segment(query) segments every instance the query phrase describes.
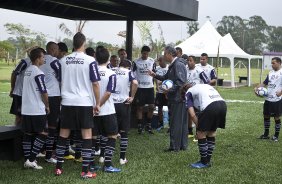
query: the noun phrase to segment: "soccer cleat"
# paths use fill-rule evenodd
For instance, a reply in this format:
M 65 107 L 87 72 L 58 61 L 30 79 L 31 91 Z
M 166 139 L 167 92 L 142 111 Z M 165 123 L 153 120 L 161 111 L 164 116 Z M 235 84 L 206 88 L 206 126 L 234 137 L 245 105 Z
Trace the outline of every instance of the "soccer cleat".
M 91 165 L 93 166 L 89 166 L 90 173 L 91 171 L 92 173 L 101 169 L 101 166 L 97 165 Z
M 195 136 L 192 134 L 188 134 L 188 138 L 193 138 Z
M 138 132 L 140 135 L 143 131 L 143 128 L 141 124 L 139 124 L 138 127 Z
M 82 161 L 82 157 L 74 159 L 74 161 L 79 162 L 81 163 Z
M 125 159 L 120 158 L 120 165 L 126 165 L 124 164 L 128 163 L 128 161 L 125 157 Z
M 193 142 L 198 142 L 198 140 L 199 139 L 195 138 L 194 137 Z
M 270 137 L 266 135 L 262 134 L 264 135 L 262 135 L 259 137 L 257 138 L 260 139 L 270 139 Z
M 81 178 L 86 179 L 92 178 L 96 178 L 97 174 L 96 173 L 86 172 L 88 173 L 82 172 L 81 174 Z
M 42 167 L 36 164 L 38 163 L 36 161 L 30 162 L 28 158 L 24 164 L 24 168 L 30 168 L 38 170 L 40 170 L 44 168 Z
M 73 146 L 69 146 L 69 153 L 74 154 L 75 154 L 75 152 L 73 148 L 71 147 Z
M 76 158 L 72 155 L 68 155 L 63 157 L 65 158 L 63 159 L 68 160 L 74 160 Z
M 113 173 L 117 172 L 121 172 L 121 169 L 117 168 L 115 168 L 112 166 L 106 167 L 105 165 L 104 170 L 104 172 Z
M 191 164 L 191 167 L 199 169 L 206 168 L 210 167 L 212 165 L 208 164 L 210 163 L 204 164 L 199 161 L 200 162 L 198 162 Z
M 101 152 L 100 148 L 98 151 L 94 151 L 94 155 L 97 156 L 99 156 Z
M 105 159 L 104 157 L 100 157 L 99 160 L 100 163 L 104 163 Z
M 49 158 L 51 159 L 45 159 L 46 162 L 56 164 L 57 162 L 57 160 L 53 158 Z
M 41 158 L 47 156 L 45 154 L 40 152 L 40 153 L 36 155 L 37 158 Z
M 272 141 L 277 142 L 278 142 L 278 138 L 275 136 L 274 135 L 271 139 Z
M 63 171 L 62 169 L 55 169 L 55 176 L 59 176 L 62 175 Z

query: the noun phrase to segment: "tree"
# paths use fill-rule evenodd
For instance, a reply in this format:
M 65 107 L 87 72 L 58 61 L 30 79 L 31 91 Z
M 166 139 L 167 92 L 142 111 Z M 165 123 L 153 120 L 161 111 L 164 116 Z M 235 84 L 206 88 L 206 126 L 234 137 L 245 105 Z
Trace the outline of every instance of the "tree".
M 83 30 L 87 21 L 85 20 L 78 20 L 80 21 L 75 21 L 76 26 L 75 33 L 78 32 L 83 32 Z M 65 33 L 63 34 L 66 34 L 68 36 L 73 36 L 74 34 L 74 32 L 69 29 L 65 24 L 66 23 L 62 23 L 59 25 L 59 29 Z
M 278 52 L 282 52 L 282 28 L 281 26 L 275 27 L 276 26 L 271 26 L 269 30 L 269 34 L 268 45 L 267 47 L 269 51 Z
M 199 30 L 199 23 L 196 21 L 188 21 L 186 22 L 187 26 L 187 32 L 189 36 L 191 36 Z
M 14 45 L 12 45 L 9 41 L 5 40 L 4 41 L 0 41 L 0 58 L 5 58 L 6 61 L 8 61 L 9 53 L 13 51 L 14 49 L 15 51 Z
M 152 27 L 153 29 L 153 25 L 152 21 L 136 21 L 135 25 L 136 25 L 139 30 L 141 39 L 142 45 L 147 44 L 149 44 L 150 45 L 153 41 L 151 33 Z

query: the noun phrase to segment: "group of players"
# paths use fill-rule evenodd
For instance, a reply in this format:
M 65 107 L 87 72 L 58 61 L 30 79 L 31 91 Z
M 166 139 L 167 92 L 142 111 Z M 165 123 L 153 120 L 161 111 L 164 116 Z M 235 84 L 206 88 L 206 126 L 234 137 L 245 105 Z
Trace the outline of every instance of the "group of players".
M 141 48 L 141 57 L 132 63 L 126 59 L 126 52 L 123 48 L 118 51 L 120 60 L 113 54 L 108 64 L 109 52 L 105 47 L 97 47 L 96 52 L 90 48 L 85 49 L 86 37 L 78 31 L 73 38 L 73 52 L 67 56 L 68 48 L 62 43 L 49 42 L 46 47 L 46 51 L 40 47 L 31 50 L 28 58 L 22 60 L 12 73 L 11 82 L 11 95 L 13 99 L 11 113 L 16 114 L 16 122 L 21 124 L 24 135 L 22 144 L 25 158 L 24 168 L 42 169 L 35 160 L 45 144 L 46 155 L 45 161 L 56 164 L 55 175 L 60 176 L 63 172 L 62 167 L 68 146 L 69 138 L 74 129 L 79 140 L 76 144 L 76 151 L 81 153 L 82 161 L 81 178 L 96 178 L 96 169 L 100 169 L 93 160 L 99 139 L 100 141 L 100 162 L 104 162 L 103 171 L 108 172 L 121 172 L 119 168 L 113 167 L 112 160 L 118 135 L 120 136 L 120 164 L 126 164 L 127 160 L 125 156 L 128 143 L 128 132 L 130 125 L 131 103 L 134 102 L 137 108 L 138 133 L 142 134 L 145 130 L 152 134 L 151 122 L 155 103 L 159 108 L 160 121 L 159 126 L 163 126 L 161 108 L 165 105 L 169 105 L 169 109 L 176 109 L 173 102 L 169 100 L 172 93 L 186 93 L 180 98 L 179 103 L 186 104 L 186 109 L 180 113 L 186 115 L 189 110 L 189 133 L 192 134 L 192 121 L 196 124 L 198 143 L 201 160 L 191 165 L 195 168 L 204 168 L 210 166 L 210 160 L 215 144 L 215 132 L 218 127 L 225 128 L 226 106 L 224 101 L 216 90 L 212 87 L 216 82 L 216 74 L 214 68 L 207 63 L 209 56 L 203 52 L 199 64 L 195 64 L 195 56 L 182 55 L 180 48 L 166 47 L 165 54 L 158 59 L 159 63 L 157 68 L 154 60 L 149 57 L 150 49 L 147 45 Z M 171 89 L 166 92 L 160 88 L 160 80 L 169 79 L 173 75 L 173 88 L 178 90 Z M 172 72 L 174 63 L 179 63 L 180 68 L 184 69 L 184 73 L 176 70 Z M 170 139 L 174 142 L 175 125 L 169 123 L 172 129 Z M 154 96 L 154 83 L 153 78 L 157 79 L 157 91 L 156 100 Z M 187 140 L 187 118 L 183 119 L 186 125 L 183 131 Z M 177 149 L 169 149 L 169 151 L 187 150 L 187 145 Z M 148 105 L 147 118 L 143 118 L 145 105 Z M 179 83 L 177 76 L 181 76 L 183 83 Z M 170 117 L 178 112 L 170 110 Z M 53 153 L 55 140 L 56 144 L 55 157 Z M 57 138 L 55 133 L 59 128 L 59 133 Z M 170 63 L 169 67 L 166 62 Z

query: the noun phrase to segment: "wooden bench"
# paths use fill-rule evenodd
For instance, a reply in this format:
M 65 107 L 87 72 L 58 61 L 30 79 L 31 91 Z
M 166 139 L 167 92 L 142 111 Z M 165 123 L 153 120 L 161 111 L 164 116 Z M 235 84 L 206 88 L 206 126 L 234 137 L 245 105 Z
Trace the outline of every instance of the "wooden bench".
M 22 147 L 22 134 L 21 129 L 20 127 L 12 126 L 0 126 L 0 160 L 11 160 L 15 161 L 19 160 L 23 156 Z
M 248 77 L 244 76 L 238 76 L 239 80 L 239 83 L 243 82 L 241 81 L 243 80 L 247 81 L 248 79 Z

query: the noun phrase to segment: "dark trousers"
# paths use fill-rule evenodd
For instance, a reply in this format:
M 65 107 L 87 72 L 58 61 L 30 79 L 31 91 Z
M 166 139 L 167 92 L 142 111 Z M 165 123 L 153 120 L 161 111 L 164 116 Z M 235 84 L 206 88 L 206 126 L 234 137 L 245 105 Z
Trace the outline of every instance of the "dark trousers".
M 186 108 L 184 102 L 180 103 L 172 103 L 169 105 L 170 117 L 170 149 L 178 150 L 182 149 L 183 150 L 187 149 L 188 143 L 187 136 L 188 132 L 187 119 L 188 117 Z

